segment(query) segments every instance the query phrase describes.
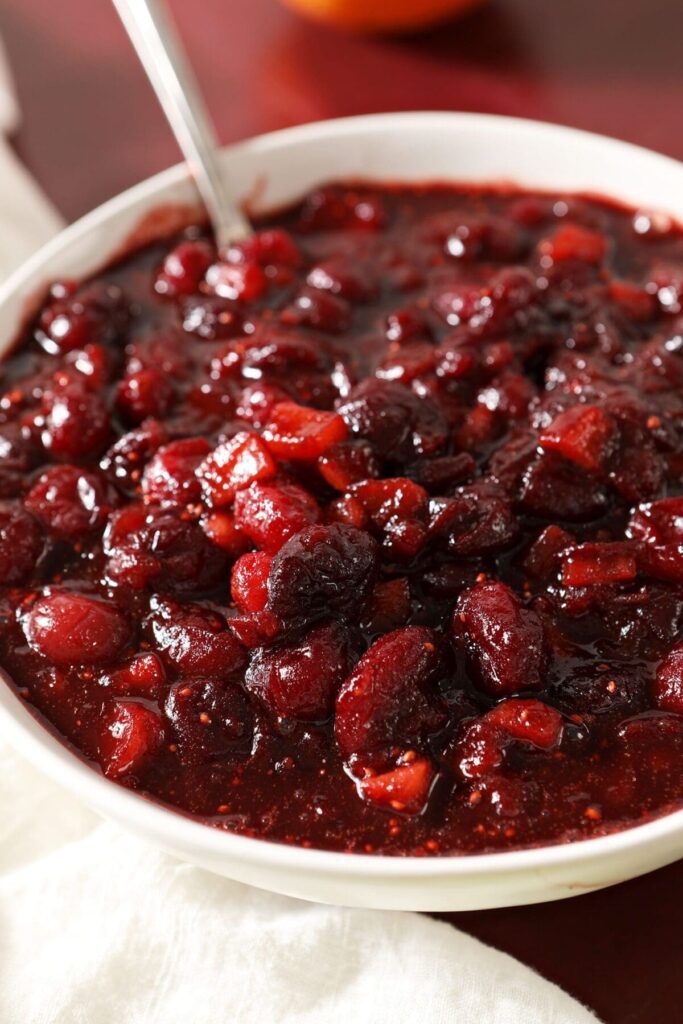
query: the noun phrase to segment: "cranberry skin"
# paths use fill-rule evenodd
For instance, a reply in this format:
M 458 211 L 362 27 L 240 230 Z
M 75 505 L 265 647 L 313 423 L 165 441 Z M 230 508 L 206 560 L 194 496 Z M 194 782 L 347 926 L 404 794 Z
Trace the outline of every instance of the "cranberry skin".
M 18 504 L 7 502 L 0 502 L 0 583 L 4 585 L 14 585 L 26 580 L 30 577 L 43 550 L 44 545 L 42 532 L 37 521 Z
M 110 436 L 111 426 L 109 415 L 104 401 L 97 393 L 88 391 L 76 385 L 69 385 L 51 396 L 47 404 L 47 412 L 42 438 L 44 447 L 57 459 L 78 460 L 98 455 L 105 446 Z
M 668 711 L 683 715 L 683 643 L 678 643 L 669 653 L 659 666 L 652 687 L 652 696 L 657 707 L 664 711 Z
M 306 526 L 318 522 L 320 518 L 320 509 L 314 498 L 299 485 L 282 483 L 264 484 L 256 482 L 236 495 L 234 506 L 235 524 L 254 544 L 270 553 L 277 552 L 289 538 Z
M 215 256 L 213 247 L 203 240 L 187 240 L 179 243 L 167 254 L 155 283 L 155 289 L 159 294 L 171 297 L 183 296 L 196 292 Z
M 446 442 L 448 435 L 448 426 L 445 416 L 437 404 L 428 397 L 419 397 L 400 383 L 375 379 L 367 379 L 352 389 L 348 399 L 337 409 L 352 434 L 368 440 L 379 457 L 393 461 L 410 459 L 418 455 L 432 455 L 440 451 Z
M 54 534 L 69 540 L 77 540 L 82 536 L 100 530 L 105 524 L 110 508 L 108 489 L 100 477 L 95 474 L 70 465 L 59 465 L 51 468 L 40 476 L 25 499 L 25 507 Z
M 164 743 L 165 733 L 163 721 L 157 713 L 143 704 L 133 700 L 115 700 L 106 708 L 102 718 L 98 746 L 98 759 L 106 776 L 115 779 L 138 773 L 145 768 L 147 764 Z
M 131 629 L 123 613 L 110 602 L 69 591 L 53 588 L 49 594 L 39 598 L 22 617 L 22 625 L 27 641 L 31 647 L 60 667 L 65 667 L 75 664 L 97 664 L 114 660 L 127 645 L 131 637 Z
M 116 401 L 117 410 L 128 423 L 137 424 L 148 418 L 160 418 L 167 414 L 173 401 L 173 385 L 166 376 L 154 369 L 143 369 L 129 374 L 117 386 Z
M 254 729 L 254 717 L 247 700 L 237 686 L 224 680 L 211 678 L 180 681 L 171 687 L 165 705 L 165 712 L 173 727 L 177 739 L 181 757 L 188 765 L 226 758 L 244 759 L 250 752 Z
M 390 633 L 376 640 L 360 660 L 340 691 L 336 704 L 335 735 L 342 754 L 347 759 L 354 755 L 369 754 L 396 744 L 403 748 L 422 741 L 445 724 L 447 715 L 436 685 L 447 672 L 439 636 L 432 630 L 418 626 L 408 626 Z
M 159 448 L 145 468 L 142 479 L 142 490 L 146 500 L 170 507 L 177 507 L 201 501 L 201 484 L 195 472 L 211 450 L 209 443 L 203 438 L 188 438 L 172 442 Z
M 546 658 L 543 625 L 538 615 L 524 604 L 511 588 L 501 582 L 483 582 L 463 593 L 457 603 L 452 623 L 457 638 L 464 635 L 471 665 L 480 688 L 496 697 L 525 690 L 543 689 L 545 683 L 544 671 Z
M 256 650 L 253 655 L 245 679 L 248 689 L 262 700 L 277 716 L 305 721 L 323 721 L 333 713 L 336 694 L 351 668 L 351 655 L 349 638 L 344 628 L 336 624 L 316 626 L 298 643 L 278 648 Z
M 309 622 L 326 615 L 345 615 L 364 600 L 374 584 L 379 562 L 377 541 L 365 532 L 343 524 L 309 526 L 288 540 L 273 558 L 268 581 L 268 609 L 285 622 Z
M 211 609 L 195 604 L 179 604 L 171 600 L 156 597 L 151 600 L 153 610 L 149 622 L 149 628 L 153 642 L 167 664 L 185 676 L 200 675 L 213 675 L 225 677 L 239 671 L 246 663 L 246 653 L 228 629 L 223 618 Z
M 559 746 L 563 733 L 563 720 L 559 712 L 538 700 L 530 699 L 509 698 L 504 700 L 467 727 L 464 737 L 458 746 L 459 770 L 466 778 L 484 778 L 494 772 L 503 762 L 507 748 L 514 742 L 520 743 L 546 751 L 554 750 Z

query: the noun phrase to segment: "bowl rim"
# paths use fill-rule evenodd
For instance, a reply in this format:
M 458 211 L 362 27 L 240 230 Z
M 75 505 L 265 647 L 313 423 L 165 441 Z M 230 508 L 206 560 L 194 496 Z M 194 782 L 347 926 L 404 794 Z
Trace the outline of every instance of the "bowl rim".
M 531 847 L 478 853 L 448 853 L 422 856 L 336 851 L 292 845 L 260 837 L 250 837 L 195 820 L 169 805 L 109 780 L 65 743 L 22 701 L 0 668 L 0 722 L 11 743 L 34 764 L 90 806 L 171 848 L 198 849 L 218 859 L 245 860 L 262 867 L 315 871 L 319 874 L 380 879 L 472 878 L 555 869 L 611 859 L 635 848 L 646 849 L 678 835 L 683 842 L 683 809 L 603 835 Z M 488 130 L 545 135 L 549 143 L 560 132 L 565 139 L 607 148 L 625 159 L 639 157 L 683 175 L 683 164 L 669 156 L 613 138 L 565 126 L 520 118 L 467 112 L 418 111 L 364 115 L 325 120 L 269 132 L 222 149 L 222 161 L 240 153 L 267 154 L 272 148 L 328 138 L 338 140 L 346 136 L 388 128 L 397 131 L 430 125 L 441 128 L 476 127 L 484 122 Z M 190 173 L 182 162 L 123 191 L 72 223 L 38 250 L 0 286 L 0 312 L 5 302 L 41 271 L 42 267 L 79 239 L 136 204 L 141 203 L 187 181 Z

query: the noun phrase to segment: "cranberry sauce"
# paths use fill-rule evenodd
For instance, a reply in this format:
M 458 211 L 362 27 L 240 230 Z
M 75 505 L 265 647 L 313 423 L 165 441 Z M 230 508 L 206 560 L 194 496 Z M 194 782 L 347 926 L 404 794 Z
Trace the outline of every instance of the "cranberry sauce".
M 683 233 L 669 223 L 594 200 L 453 187 L 330 187 L 316 191 L 220 259 L 201 228 L 142 250 L 85 284 L 58 284 L 0 371 L 0 659 L 25 701 L 106 776 L 228 830 L 308 846 L 392 854 L 470 852 L 569 840 L 615 830 L 683 805 Z

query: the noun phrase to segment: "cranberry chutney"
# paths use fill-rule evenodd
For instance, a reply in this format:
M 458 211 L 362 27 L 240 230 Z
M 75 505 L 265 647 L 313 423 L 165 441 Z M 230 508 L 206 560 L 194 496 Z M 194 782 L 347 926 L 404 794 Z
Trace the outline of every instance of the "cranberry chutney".
M 0 660 L 20 694 L 55 731 L 110 778 L 227 830 L 307 846 L 371 853 L 434 855 L 573 841 L 642 822 L 683 805 L 683 234 L 676 225 L 599 200 L 474 187 L 332 185 L 259 224 L 255 238 L 234 247 L 221 262 L 201 227 L 141 249 L 84 284 L 59 283 L 0 370 Z

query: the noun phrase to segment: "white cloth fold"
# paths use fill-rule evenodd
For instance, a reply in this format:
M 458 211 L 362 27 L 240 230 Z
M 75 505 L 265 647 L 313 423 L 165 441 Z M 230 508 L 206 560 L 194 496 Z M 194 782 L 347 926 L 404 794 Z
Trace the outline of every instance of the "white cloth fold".
M 356 910 L 312 905 L 259 891 L 181 863 L 106 824 L 21 760 L 0 740 L 0 1020 L 4 1024 L 204 1024 L 401 1024 L 589 1024 L 597 1019 L 565 993 L 507 955 L 487 947 L 449 926 L 418 914 Z M 0 138 L 0 280 L 59 226 L 59 218 L 21 166 L 5 141 Z M 14 127 L 16 111 L 0 52 L 0 130 Z

